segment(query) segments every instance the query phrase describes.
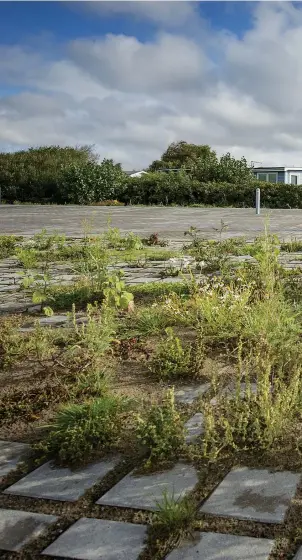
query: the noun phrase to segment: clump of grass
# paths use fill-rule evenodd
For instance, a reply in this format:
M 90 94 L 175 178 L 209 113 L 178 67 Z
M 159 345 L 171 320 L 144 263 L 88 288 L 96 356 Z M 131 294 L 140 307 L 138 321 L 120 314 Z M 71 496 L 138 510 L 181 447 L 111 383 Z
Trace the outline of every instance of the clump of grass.
M 153 468 L 170 461 L 174 461 L 181 452 L 184 444 L 184 427 L 180 416 L 175 407 L 174 390 L 172 389 L 167 392 L 162 405 L 153 405 L 145 417 L 138 416 L 137 436 L 138 440 L 146 449 L 149 455 L 148 459 L 143 467 L 147 470 Z
M 191 532 L 193 527 L 196 514 L 196 506 L 195 501 L 192 497 L 182 496 L 176 498 L 174 494 L 169 495 L 167 491 L 164 491 L 162 500 L 156 502 L 157 510 L 158 510 L 154 515 L 152 522 L 152 528 L 162 537 L 176 537 L 180 538 Z
M 289 242 L 285 242 L 281 243 L 280 247 L 281 251 L 289 252 L 291 253 L 298 252 L 302 251 L 302 240 L 296 239 L 297 238 L 292 238 Z
M 96 456 L 109 450 L 118 444 L 121 434 L 123 422 L 123 413 L 125 410 L 125 401 L 117 397 L 110 395 L 106 395 L 83 404 L 68 404 L 63 406 L 58 412 L 56 417 L 53 422 L 49 427 L 49 433 L 43 442 L 39 444 L 37 448 L 50 456 L 55 458 L 59 464 L 73 465 L 87 463 Z
M 169 327 L 165 329 L 166 333 L 166 337 L 158 346 L 149 364 L 149 370 L 156 376 L 162 379 L 176 379 L 188 375 L 188 371 L 190 363 L 191 353 L 191 348 L 184 348 L 179 338 L 174 333 L 173 328 Z

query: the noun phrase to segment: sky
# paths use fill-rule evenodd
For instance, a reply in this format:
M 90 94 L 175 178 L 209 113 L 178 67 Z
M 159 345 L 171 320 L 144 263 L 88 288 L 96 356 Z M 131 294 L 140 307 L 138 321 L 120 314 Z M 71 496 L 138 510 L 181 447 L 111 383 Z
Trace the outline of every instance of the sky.
M 229 152 L 236 157 L 244 157 L 258 165 L 302 166 L 302 2 L 191 2 L 157 1 L 66 2 L 0 1 L 0 151 L 12 151 L 40 145 L 93 145 L 100 158 L 111 158 L 121 163 L 125 170 L 142 169 L 158 158 L 171 142 L 184 141 L 200 144 L 209 144 L 219 155 Z

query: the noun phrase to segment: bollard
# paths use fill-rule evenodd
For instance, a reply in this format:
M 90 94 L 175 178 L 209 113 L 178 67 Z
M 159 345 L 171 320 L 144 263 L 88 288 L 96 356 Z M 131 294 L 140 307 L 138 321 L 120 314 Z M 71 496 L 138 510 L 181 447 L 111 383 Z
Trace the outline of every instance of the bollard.
M 257 188 L 256 191 L 256 215 L 260 215 L 260 188 Z

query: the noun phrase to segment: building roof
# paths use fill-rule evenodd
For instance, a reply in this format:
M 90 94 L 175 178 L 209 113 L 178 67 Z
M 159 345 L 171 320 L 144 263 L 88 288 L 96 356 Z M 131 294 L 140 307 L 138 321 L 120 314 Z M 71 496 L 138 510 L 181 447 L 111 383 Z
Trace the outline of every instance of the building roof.
M 260 167 L 254 167 L 253 166 L 252 171 L 258 171 L 260 172 L 266 170 L 279 171 L 292 170 L 302 170 L 302 166 L 262 166 Z

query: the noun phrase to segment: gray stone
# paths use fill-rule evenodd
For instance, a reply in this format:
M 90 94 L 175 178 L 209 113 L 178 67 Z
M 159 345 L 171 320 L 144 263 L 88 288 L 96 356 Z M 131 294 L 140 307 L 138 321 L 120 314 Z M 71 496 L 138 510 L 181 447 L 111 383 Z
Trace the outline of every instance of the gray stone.
M 30 451 L 30 446 L 26 444 L 22 443 L 13 442 L 0 440 L 0 477 L 5 476 L 15 469 L 21 461 L 27 457 Z
M 172 551 L 166 558 L 166 560 L 252 560 L 268 560 L 274 544 L 274 541 L 267 539 L 207 532 L 209 533 L 200 533 L 200 537 L 197 542 L 187 543 L 179 548 Z
M 21 496 L 73 502 L 79 499 L 85 492 L 88 489 L 98 482 L 117 465 L 120 457 L 116 457 L 110 460 L 98 462 L 77 470 L 72 471 L 68 468 L 55 467 L 49 462 L 41 466 L 5 490 L 4 493 Z
M 39 320 L 40 325 L 43 326 L 59 326 L 63 324 L 67 321 L 68 318 L 67 315 L 52 315 L 54 316 L 47 317 L 47 316 L 40 319 Z
M 282 523 L 291 500 L 294 495 L 301 476 L 300 474 L 288 472 L 270 472 L 267 470 L 250 469 L 245 467 L 232 470 L 224 479 L 200 509 L 201 512 L 224 517 L 231 517 L 256 521 L 267 523 Z
M 197 386 L 187 385 L 180 388 L 175 391 L 175 400 L 180 403 L 187 404 L 193 404 L 194 400 L 203 395 L 210 387 L 210 383 L 206 383 Z
M 186 434 L 185 438 L 185 442 L 188 444 L 192 443 L 202 434 L 203 430 L 204 421 L 204 417 L 202 413 L 196 413 L 193 417 L 188 420 L 184 425 Z
M 302 545 L 298 550 L 296 554 L 293 559 L 294 560 L 302 560 Z
M 158 510 L 158 503 L 162 500 L 164 491 L 176 498 L 184 495 L 193 490 L 198 481 L 197 473 L 194 467 L 188 464 L 178 463 L 170 470 L 154 474 L 138 476 L 131 473 L 127 475 L 102 497 L 96 503 L 102 505 L 125 507 L 137 509 L 144 509 L 154 511 Z
M 234 383 L 226 387 L 220 392 L 220 396 L 224 396 L 227 398 L 231 398 L 236 396 L 237 388 L 235 383 Z M 240 398 L 243 398 L 246 394 L 247 389 L 247 385 L 244 381 L 243 383 L 240 383 L 240 390 L 239 394 Z M 250 383 L 250 390 L 252 394 L 256 395 L 257 393 L 257 384 L 255 383 Z M 217 404 L 217 397 L 213 397 L 215 398 L 211 399 L 210 404 L 215 405 Z
M 57 521 L 57 516 L 42 514 L 6 509 L 0 509 L 0 549 L 10 551 L 19 551 L 33 539 L 41 536 L 48 526 Z
M 55 542 L 46 548 L 41 554 L 59 557 L 66 557 L 79 560 L 137 560 L 144 548 L 144 543 L 147 531 L 147 527 L 140 525 L 100 519 L 86 518 L 81 518 L 58 538 Z

